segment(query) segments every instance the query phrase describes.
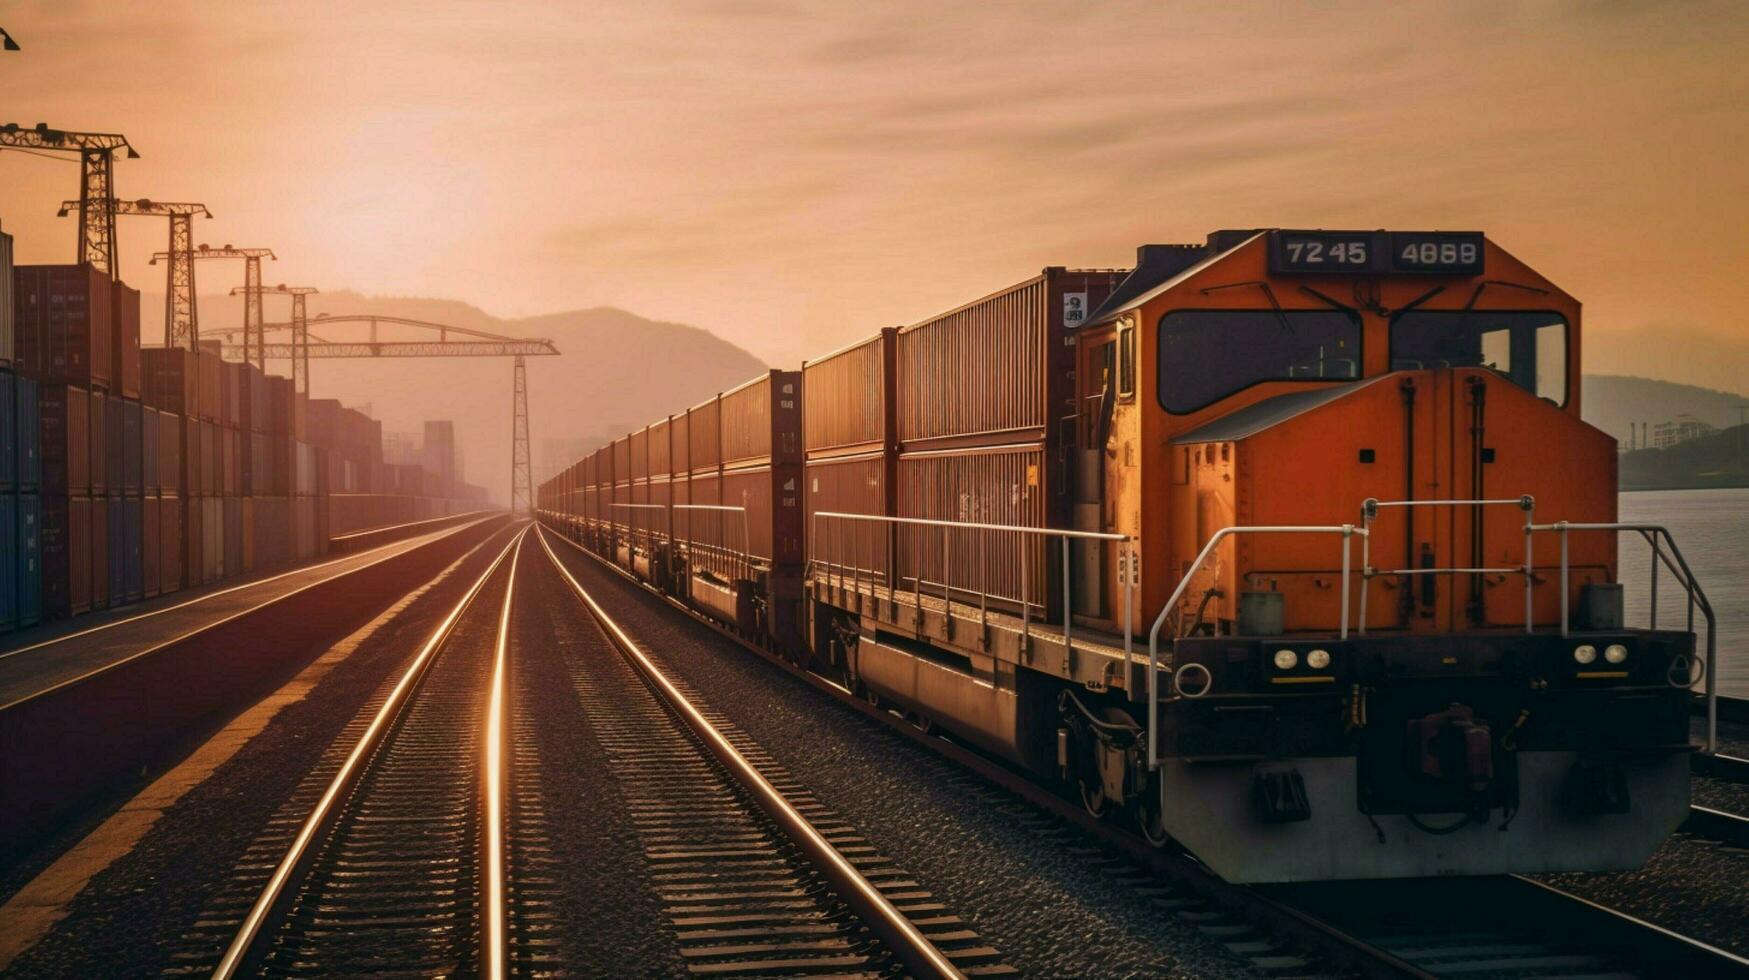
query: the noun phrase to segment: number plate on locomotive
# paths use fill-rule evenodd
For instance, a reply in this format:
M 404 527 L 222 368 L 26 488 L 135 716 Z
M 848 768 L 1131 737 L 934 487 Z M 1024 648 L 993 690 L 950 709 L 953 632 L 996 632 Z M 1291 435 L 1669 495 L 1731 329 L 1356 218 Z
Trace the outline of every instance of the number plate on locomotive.
M 1273 274 L 1427 275 L 1480 275 L 1483 271 L 1483 234 L 1476 232 L 1374 232 L 1276 230 L 1269 233 L 1269 270 Z

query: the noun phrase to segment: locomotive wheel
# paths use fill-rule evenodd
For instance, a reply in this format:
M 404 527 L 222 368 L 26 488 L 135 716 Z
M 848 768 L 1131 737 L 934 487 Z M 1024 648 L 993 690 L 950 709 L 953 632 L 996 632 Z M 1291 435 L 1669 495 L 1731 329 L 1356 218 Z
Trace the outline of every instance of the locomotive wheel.
M 935 725 L 932 719 L 925 715 L 913 712 L 907 714 L 907 718 L 916 729 L 925 735 L 932 734 L 935 728 Z
M 1096 818 L 1103 818 L 1109 810 L 1109 801 L 1104 792 L 1103 784 L 1096 781 L 1091 787 L 1086 781 L 1078 779 L 1077 783 L 1084 809 L 1092 816 Z

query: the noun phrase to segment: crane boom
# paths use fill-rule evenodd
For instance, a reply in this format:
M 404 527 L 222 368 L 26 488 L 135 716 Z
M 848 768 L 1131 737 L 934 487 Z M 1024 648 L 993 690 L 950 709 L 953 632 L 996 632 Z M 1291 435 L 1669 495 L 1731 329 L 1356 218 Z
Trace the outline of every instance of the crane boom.
M 189 202 L 161 202 L 148 199 L 128 200 L 109 198 L 100 203 L 113 215 L 168 217 L 169 226 L 168 255 L 165 327 L 165 346 L 193 349 L 198 333 L 195 293 L 194 266 L 190 256 L 193 247 L 192 218 L 198 215 L 211 219 L 212 215 L 204 204 Z M 63 217 L 81 206 L 81 201 L 68 200 L 62 202 L 58 215 Z
M 40 122 L 34 128 L 26 128 L 14 123 L 0 124 L 0 147 L 79 153 L 81 161 L 81 195 L 79 201 L 79 260 L 113 277 L 117 274 L 115 214 L 106 204 L 113 199 L 113 173 L 114 151 L 125 148 L 128 159 L 137 159 L 139 154 L 122 134 L 78 132 L 55 130 Z

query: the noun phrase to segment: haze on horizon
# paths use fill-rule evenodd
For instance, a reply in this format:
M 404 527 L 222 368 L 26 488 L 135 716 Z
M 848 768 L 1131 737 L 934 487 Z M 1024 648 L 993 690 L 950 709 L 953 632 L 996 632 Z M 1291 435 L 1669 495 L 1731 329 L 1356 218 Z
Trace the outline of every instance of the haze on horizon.
M 1197 240 L 1218 226 L 1481 228 L 1585 301 L 1592 353 L 1626 331 L 1669 330 L 1741 340 L 1749 301 L 1749 74 L 1749 5 L 1593 3 L 1344 4 L 1280 8 L 1148 3 L 883 4 L 726 0 L 648 4 L 27 2 L 0 12 L 24 51 L 0 56 L 5 121 L 126 133 L 144 156 L 118 164 L 118 195 L 207 202 L 218 218 L 197 223 L 197 241 L 276 248 L 268 280 L 469 301 L 505 317 L 604 304 L 707 328 L 774 363 L 790 364 L 886 325 L 917 319 L 1053 265 L 1128 266 L 1139 242 Z M 75 226 L 53 212 L 77 188 L 72 165 L 0 152 L 0 223 L 17 236 L 19 262 L 67 261 Z M 122 219 L 122 276 L 155 293 L 164 287 L 147 254 L 163 247 L 162 223 Z M 229 286 L 230 271 L 203 272 L 203 291 Z

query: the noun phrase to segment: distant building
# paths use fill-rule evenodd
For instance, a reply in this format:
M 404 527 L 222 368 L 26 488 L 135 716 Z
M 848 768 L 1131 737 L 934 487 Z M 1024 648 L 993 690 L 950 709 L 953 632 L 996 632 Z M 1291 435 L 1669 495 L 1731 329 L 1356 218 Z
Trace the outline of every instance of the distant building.
M 1653 427 L 1651 443 L 1654 448 L 1666 449 L 1688 441 L 1715 433 L 1715 427 L 1691 415 L 1685 413 L 1669 421 L 1659 423 Z
M 458 459 L 454 422 L 449 420 L 431 420 L 424 423 L 422 454 L 422 463 L 426 470 L 439 478 L 442 486 L 451 487 L 461 476 Z
M 404 465 L 421 464 L 423 460 L 419 436 L 413 433 L 386 431 L 382 434 L 383 456 L 385 462 L 394 465 Z

